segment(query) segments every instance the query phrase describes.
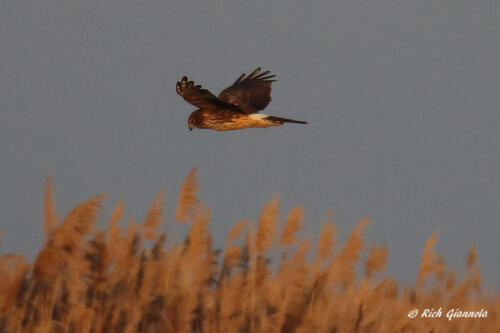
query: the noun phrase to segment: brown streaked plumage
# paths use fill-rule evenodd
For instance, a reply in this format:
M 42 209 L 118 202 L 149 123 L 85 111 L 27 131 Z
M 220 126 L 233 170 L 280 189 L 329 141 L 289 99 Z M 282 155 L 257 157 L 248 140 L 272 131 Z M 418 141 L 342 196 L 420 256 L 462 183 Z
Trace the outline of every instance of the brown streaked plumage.
M 270 71 L 260 72 L 261 68 L 258 68 L 247 76 L 243 74 L 230 86 L 222 91 L 217 97 L 207 90 L 202 89 L 200 85 L 196 85 L 185 76 L 176 84 L 176 92 L 188 102 L 199 108 L 191 114 L 188 120 L 188 126 L 191 131 L 193 128 L 210 129 L 221 131 L 226 131 L 254 127 L 263 127 L 280 126 L 285 123 L 290 123 L 307 124 L 307 122 L 267 115 L 258 112 L 265 108 L 271 100 L 270 94 L 272 82 L 276 81 Z

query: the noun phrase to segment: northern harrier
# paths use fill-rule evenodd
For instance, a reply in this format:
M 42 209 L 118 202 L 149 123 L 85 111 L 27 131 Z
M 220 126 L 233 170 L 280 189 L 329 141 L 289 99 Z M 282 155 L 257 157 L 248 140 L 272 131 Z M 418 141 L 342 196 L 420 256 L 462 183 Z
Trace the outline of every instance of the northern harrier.
M 270 71 L 260 72 L 260 67 L 247 76 L 243 74 L 230 86 L 221 92 L 218 97 L 214 95 L 206 89 L 202 89 L 200 85 L 196 85 L 185 76 L 176 84 L 176 92 L 188 102 L 199 108 L 197 111 L 192 112 L 188 120 L 188 126 L 191 131 L 193 128 L 208 129 L 222 131 L 235 130 L 253 127 L 259 127 L 263 128 L 273 126 L 280 126 L 284 123 L 288 123 L 307 124 L 307 122 L 284 118 L 263 114 L 258 112 L 266 107 L 271 100 L 270 94 L 272 82 L 276 81 Z

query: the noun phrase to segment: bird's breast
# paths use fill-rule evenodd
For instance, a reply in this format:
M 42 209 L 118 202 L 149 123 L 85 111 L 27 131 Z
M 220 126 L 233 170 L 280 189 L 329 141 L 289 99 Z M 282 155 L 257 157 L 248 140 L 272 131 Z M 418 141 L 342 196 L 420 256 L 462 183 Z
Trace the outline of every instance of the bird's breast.
M 267 115 L 263 114 L 245 114 L 223 110 L 224 111 L 208 112 L 203 112 L 203 123 L 202 128 L 207 128 L 222 131 L 236 130 L 245 128 L 256 127 L 261 127 L 278 126 L 278 124 L 266 120 Z

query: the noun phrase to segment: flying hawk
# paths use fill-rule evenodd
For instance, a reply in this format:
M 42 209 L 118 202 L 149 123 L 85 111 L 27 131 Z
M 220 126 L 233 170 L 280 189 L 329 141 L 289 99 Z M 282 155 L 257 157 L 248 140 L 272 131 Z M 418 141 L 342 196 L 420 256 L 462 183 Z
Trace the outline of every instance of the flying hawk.
M 188 102 L 199 108 L 197 111 L 192 112 L 188 120 L 188 126 L 191 131 L 193 128 L 210 129 L 221 131 L 235 130 L 253 127 L 259 127 L 263 128 L 273 126 L 280 126 L 284 123 L 288 123 L 307 124 L 307 122 L 284 118 L 263 114 L 258 112 L 266 107 L 271 100 L 270 94 L 272 82 L 276 81 L 270 71 L 260 72 L 261 68 L 257 68 L 251 74 L 247 76 L 243 73 L 232 85 L 222 91 L 217 97 L 207 90 L 202 89 L 200 85 L 196 85 L 185 76 L 176 85 L 176 92 Z

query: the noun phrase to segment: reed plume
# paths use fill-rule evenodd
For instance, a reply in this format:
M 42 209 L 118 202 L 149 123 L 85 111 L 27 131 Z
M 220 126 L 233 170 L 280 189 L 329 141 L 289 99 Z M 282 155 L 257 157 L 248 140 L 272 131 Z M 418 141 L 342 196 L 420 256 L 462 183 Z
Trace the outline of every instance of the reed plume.
M 190 172 L 182 185 L 179 195 L 176 218 L 176 222 L 185 222 L 189 219 L 193 219 L 196 213 L 196 211 L 200 202 L 197 196 L 197 192 L 199 189 L 199 185 L 196 174 L 197 170 L 197 166 L 190 171 Z
M 123 227 L 124 205 L 120 201 L 113 211 L 106 228 L 101 229 L 97 221 L 104 195 L 94 197 L 76 207 L 60 223 L 57 218 L 51 178 L 46 179 L 43 221 L 45 241 L 33 264 L 27 263 L 23 256 L 8 254 L 0 255 L 0 332 L 73 332 L 77 333 L 120 332 L 421 332 L 500 332 L 500 297 L 486 293 L 482 290 L 477 248 L 471 245 L 465 261 L 464 275 L 445 265 L 444 258 L 434 251 L 439 232 L 434 233 L 425 244 L 415 286 L 400 286 L 396 280 L 384 272 L 389 252 L 387 245 L 366 245 L 365 234 L 370 218 L 363 218 L 356 224 L 346 242 L 337 240 L 336 224 L 331 221 L 331 213 L 327 214 L 317 245 L 302 234 L 304 217 L 302 205 L 291 210 L 280 233 L 279 203 L 277 197 L 265 204 L 255 226 L 251 220 L 241 220 L 228 231 L 224 250 L 215 249 L 210 226 L 210 210 L 197 198 L 198 184 L 195 168 L 190 172 L 181 188 L 175 218 L 177 222 L 189 222 L 187 235 L 182 241 L 166 245 L 167 234 L 163 227 L 164 209 L 164 191 L 156 196 L 144 221 L 138 224 L 131 217 Z M 488 310 L 488 318 L 465 318 L 449 321 L 445 318 L 425 319 L 408 317 L 409 309 L 456 308 L 466 311 Z

